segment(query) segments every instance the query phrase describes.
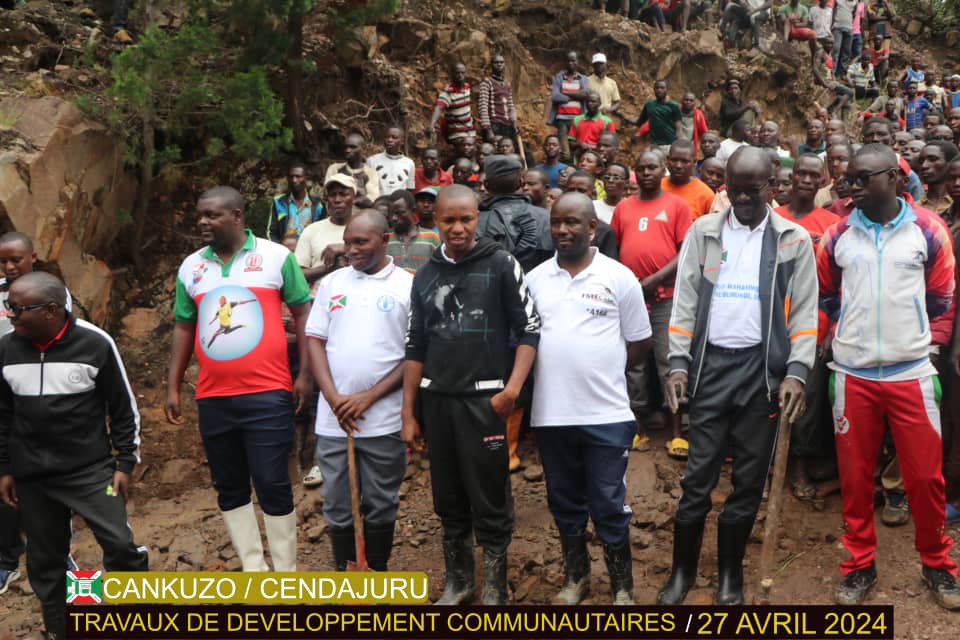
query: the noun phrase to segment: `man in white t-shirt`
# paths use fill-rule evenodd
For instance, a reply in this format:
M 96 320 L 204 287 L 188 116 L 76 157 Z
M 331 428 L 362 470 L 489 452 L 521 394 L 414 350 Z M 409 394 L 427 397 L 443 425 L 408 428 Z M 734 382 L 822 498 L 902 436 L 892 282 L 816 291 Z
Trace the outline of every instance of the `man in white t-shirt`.
M 589 591 L 590 558 L 587 552 L 585 532 L 589 515 L 603 545 L 614 604 L 633 604 L 632 564 L 629 539 L 631 511 L 625 503 L 625 476 L 630 445 L 637 428 L 627 392 L 626 370 L 645 358 L 651 346 L 652 333 L 641 286 L 630 269 L 598 252 L 590 243 L 598 221 L 591 202 L 584 194 L 569 192 L 560 197 L 551 210 L 551 235 L 557 251 L 555 257 L 532 270 L 527 283 L 542 319 L 541 346 L 537 355 L 531 416 L 545 472 L 549 508 L 560 532 L 565 579 L 561 592 L 553 599 L 555 604 L 577 605 Z
M 343 572 L 356 555 L 347 455 L 347 436 L 353 436 L 364 518 L 363 527 L 367 558 L 371 569 L 386 572 L 392 546 L 399 499 L 398 493 L 406 466 L 406 447 L 401 439 L 401 387 L 412 274 L 396 266 L 386 252 L 389 230 L 386 219 L 379 212 L 369 211 L 352 218 L 343 236 L 350 267 L 338 270 L 321 280 L 306 327 L 312 373 L 321 391 L 316 420 L 317 458 L 323 477 L 323 513 L 328 523 L 335 568 Z
M 343 253 L 342 244 L 344 229 L 352 214 L 356 192 L 356 185 L 353 177 L 343 174 L 335 173 L 326 180 L 324 189 L 328 213 L 328 217 L 308 226 L 298 240 L 295 251 L 296 259 L 313 291 L 317 290 L 319 279 L 337 268 L 337 255 Z
M 396 190 L 405 188 L 411 191 L 415 189 L 415 168 L 413 160 L 403 154 L 405 132 L 401 127 L 390 127 L 385 131 L 384 144 L 385 150 L 368 158 L 367 163 L 378 175 L 380 196 L 388 196 Z

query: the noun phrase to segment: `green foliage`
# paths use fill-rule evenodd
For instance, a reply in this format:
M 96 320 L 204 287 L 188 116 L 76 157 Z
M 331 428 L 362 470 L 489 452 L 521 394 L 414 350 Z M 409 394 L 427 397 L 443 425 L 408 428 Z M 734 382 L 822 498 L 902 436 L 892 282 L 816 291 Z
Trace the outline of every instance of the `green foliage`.
M 290 144 L 290 132 L 283 127 L 283 104 L 270 86 L 264 68 L 238 69 L 236 64 L 224 64 L 220 36 L 207 20 L 193 19 L 175 32 L 153 27 L 143 33 L 135 46 L 129 47 L 114 56 L 112 70 L 113 83 L 107 91 L 112 107 L 108 116 L 110 123 L 124 134 L 129 143 L 128 160 L 137 165 L 143 160 L 143 123 L 149 119 L 156 131 L 155 167 L 183 160 L 183 150 L 211 152 L 216 155 L 229 151 L 245 157 L 272 159 Z M 211 143 L 196 145 L 207 136 L 212 136 Z

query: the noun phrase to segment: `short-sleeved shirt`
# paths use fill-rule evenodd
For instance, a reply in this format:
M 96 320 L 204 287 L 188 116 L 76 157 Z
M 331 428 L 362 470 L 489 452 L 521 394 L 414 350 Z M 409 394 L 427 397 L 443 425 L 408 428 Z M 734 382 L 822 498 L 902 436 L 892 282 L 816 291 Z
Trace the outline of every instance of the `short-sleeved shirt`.
M 674 184 L 668 177 L 664 177 L 661 184 L 662 190 L 682 198 L 689 205 L 691 218 L 695 220 L 704 214 L 709 212 L 715 195 L 712 189 L 699 179 L 695 177 L 685 184 L 681 185 Z
M 805 21 L 809 14 L 809 8 L 805 5 L 799 2 L 796 7 L 792 6 L 789 2 L 780 7 L 777 12 L 779 16 L 781 16 L 785 18 L 791 15 L 795 15 Z
M 878 49 L 872 47 L 868 47 L 864 50 L 870 57 L 871 63 L 874 67 L 878 67 L 883 57 L 889 57 L 890 52 L 889 47 L 882 47 Z
M 641 286 L 628 268 L 591 247 L 592 263 L 574 277 L 558 265 L 556 256 L 532 270 L 527 278 L 527 284 L 541 318 L 541 327 L 535 369 L 536 380 L 531 409 L 531 426 L 542 427 L 613 424 L 633 420 L 626 384 L 626 343 L 648 339 L 652 333 Z
M 200 368 L 195 398 L 234 396 L 280 390 L 293 391 L 287 353 L 287 343 L 281 313 L 281 303 L 293 306 L 309 303 L 310 293 L 305 278 L 292 253 L 281 245 L 256 237 L 247 229 L 247 239 L 239 251 L 225 265 L 210 246 L 196 251 L 183 261 L 177 273 L 174 313 L 175 321 L 196 324 L 195 352 Z
M 474 125 L 471 110 L 470 84 L 466 83 L 459 87 L 451 83 L 440 92 L 437 99 L 437 105 L 444 108 L 444 122 L 446 137 L 450 141 L 474 134 Z
M 615 123 L 607 116 L 599 112 L 595 116 L 591 117 L 585 113 L 575 117 L 570 127 L 568 134 L 571 139 L 575 139 L 581 144 L 596 146 L 602 133 L 607 132 L 616 132 Z
M 415 189 L 415 166 L 413 161 L 403 154 L 393 155 L 388 154 L 384 151 L 368 158 L 368 164 L 377 174 L 379 181 L 380 196 L 389 196 L 396 190 L 405 188 L 411 190 Z
M 656 145 L 665 145 L 672 144 L 676 139 L 676 122 L 682 119 L 682 115 L 679 105 L 670 99 L 660 103 L 656 100 L 650 100 L 645 105 L 640 115 L 639 124 L 649 121 L 650 125 L 650 141 Z
M 568 165 L 559 161 L 555 165 L 540 164 L 536 165 L 535 169 L 540 169 L 544 171 L 548 174 L 550 181 L 550 188 L 554 188 L 557 187 L 558 181 L 560 174 Z
M 858 0 L 835 0 L 834 29 L 843 29 L 852 31 L 853 25 L 853 16 Z
M 367 274 L 350 267 L 337 270 L 322 280 L 305 328 L 307 336 L 326 340 L 325 350 L 334 385 L 340 394 L 351 394 L 369 390 L 404 361 L 407 321 L 413 276 L 389 260 L 388 266 L 374 274 Z M 370 405 L 359 422 L 360 430 L 354 436 L 360 438 L 386 435 L 400 430 L 402 390 L 397 389 Z M 331 408 L 321 396 L 318 403 L 315 429 L 318 436 L 345 437 Z
M 418 193 L 422 189 L 431 186 L 437 186 L 441 187 L 453 184 L 453 178 L 451 174 L 441 169 L 437 169 L 437 174 L 433 180 L 427 178 L 422 167 L 418 167 L 415 171 L 415 189 Z
M 683 241 L 692 222 L 689 207 L 684 200 L 672 194 L 664 193 L 654 200 L 643 200 L 635 196 L 624 199 L 616 206 L 611 223 L 618 240 L 620 261 L 633 272 L 636 278 L 640 280 L 657 272 L 678 254 Z M 658 301 L 673 296 L 673 281 L 665 282 L 657 294 Z
M 433 231 L 417 227 L 417 236 L 411 239 L 399 238 L 395 232 L 390 235 L 386 249 L 387 255 L 391 256 L 397 266 L 410 272 L 414 273 L 429 261 L 435 250 L 441 243 L 439 236 Z
M 921 96 L 919 96 L 911 100 L 908 100 L 906 104 L 906 129 L 909 130 L 922 127 L 923 118 L 927 111 L 933 108 L 931 103 Z
M 303 268 L 315 268 L 322 265 L 322 254 L 328 245 L 342 242 L 345 225 L 338 225 L 328 218 L 309 225 L 299 239 L 295 251 L 296 261 Z M 314 283 L 314 290 L 318 285 Z
M 833 15 L 831 7 L 822 8 L 817 5 L 810 8 L 808 13 L 814 28 L 817 38 L 820 39 L 832 37 L 831 27 Z
M 606 75 L 602 79 L 594 74 L 587 77 L 590 84 L 591 90 L 597 92 L 601 100 L 600 108 L 603 110 L 609 109 L 613 104 L 622 101 L 616 81 Z

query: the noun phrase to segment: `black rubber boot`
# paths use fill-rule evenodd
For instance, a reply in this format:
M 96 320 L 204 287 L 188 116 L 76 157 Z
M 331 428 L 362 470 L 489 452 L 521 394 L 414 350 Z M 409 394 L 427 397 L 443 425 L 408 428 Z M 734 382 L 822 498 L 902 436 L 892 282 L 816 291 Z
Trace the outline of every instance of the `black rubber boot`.
M 670 577 L 657 596 L 657 603 L 661 605 L 678 605 L 682 603 L 688 592 L 695 582 L 696 578 L 704 526 L 704 520 L 689 523 L 674 521 L 674 534 L 673 565 Z
M 64 640 L 66 636 L 66 617 L 65 604 L 56 604 L 42 605 L 42 615 L 45 631 L 45 637 L 49 640 Z
M 506 552 L 499 554 L 486 549 L 483 554 L 484 576 L 484 582 L 482 592 L 482 604 L 488 606 L 503 606 L 508 604 L 507 575 L 507 557 Z
M 376 571 L 387 571 L 389 559 L 392 551 L 395 528 L 395 524 L 391 523 L 387 525 L 365 525 L 364 532 L 367 561 L 370 568 Z
M 748 539 L 753 526 L 754 519 L 732 522 L 718 521 L 718 558 L 719 580 L 715 602 L 719 605 L 743 605 L 743 560 Z
M 634 605 L 632 565 L 632 556 L 629 542 L 619 546 L 604 545 L 604 557 L 607 567 L 611 588 L 611 592 L 614 605 Z
M 590 584 L 590 558 L 588 554 L 585 531 L 571 535 L 560 535 L 564 573 L 564 580 L 561 590 L 552 600 L 552 604 L 563 605 L 577 605 L 584 599 L 589 592 Z
M 335 570 L 338 571 L 346 571 L 347 567 L 347 563 L 356 559 L 355 540 L 355 529 L 351 526 L 342 528 L 336 527 L 329 527 L 328 532 L 331 541 Z
M 446 568 L 445 585 L 444 591 L 435 604 L 440 605 L 458 605 L 467 603 L 473 596 L 475 588 L 475 564 L 472 545 L 467 538 L 456 540 L 443 540 L 444 559 Z

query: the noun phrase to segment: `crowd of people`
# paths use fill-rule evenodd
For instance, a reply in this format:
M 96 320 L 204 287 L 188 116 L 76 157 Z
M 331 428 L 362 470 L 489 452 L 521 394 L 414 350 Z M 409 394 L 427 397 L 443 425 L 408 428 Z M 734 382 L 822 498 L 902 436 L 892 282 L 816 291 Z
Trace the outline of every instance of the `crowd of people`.
M 836 90 L 836 105 L 809 114 L 804 140 L 781 139 L 780 126 L 730 78 L 717 119 L 712 124 L 691 92 L 674 102 L 663 79 L 635 119 L 622 113 L 619 88 L 598 52 L 586 77 L 572 51 L 551 83 L 551 127 L 538 152 L 525 144 L 503 56 L 496 55 L 475 96 L 462 63 L 455 65 L 430 118 L 431 144 L 410 159 L 403 127 L 387 126 L 379 153 L 366 157 L 367 139 L 355 131 L 343 139 L 343 160 L 329 163 L 317 193 L 310 167 L 293 162 L 265 229 L 248 228 L 243 195 L 226 185 L 204 191 L 196 204 L 201 247 L 184 260 L 176 275 L 173 337 L 164 411 L 170 423 L 184 424 L 180 391 L 190 359 L 196 356 L 199 429 L 224 523 L 245 572 L 269 570 L 250 486 L 257 494 L 273 571 L 296 571 L 298 527 L 287 460 L 296 449 L 305 486 L 321 486 L 333 568 L 343 571 L 357 554 L 347 457 L 355 451 L 367 561 L 373 570 L 387 570 L 399 508 L 399 490 L 411 450 L 428 452 L 434 507 L 442 525 L 445 585 L 437 604 L 469 604 L 476 593 L 474 541 L 482 548 L 483 604 L 508 604 L 507 555 L 514 529 L 510 474 L 523 466 L 516 450 L 524 432 L 532 432 L 544 468 L 548 506 L 559 531 L 565 580 L 553 602 L 577 605 L 590 591 L 589 520 L 601 542 L 614 604 L 634 603 L 626 477 L 629 450 L 650 451 L 650 429 L 671 428 L 666 452 L 686 464 L 673 526 L 673 568 L 656 601 L 679 605 L 695 582 L 705 525 L 722 466 L 732 460 L 733 487 L 717 520 L 718 604 L 743 604 L 743 560 L 767 482 L 780 414 L 793 423 L 789 485 L 798 501 L 813 499 L 820 479 L 838 477 L 845 531 L 838 604 L 861 604 L 876 581 L 874 507 L 878 495 L 885 526 L 914 522 L 923 578 L 940 607 L 960 609 L 947 524 L 960 520 L 960 335 L 955 331 L 960 223 L 960 76 L 945 91 L 917 59 L 895 79 L 873 64 L 867 88 L 887 80 L 886 92 L 844 120 L 843 109 L 872 94 Z M 31 239 L 15 232 L 0 237 L 4 336 L 0 342 L 0 594 L 15 580 L 26 534 L 28 573 L 50 638 L 62 638 L 72 514 L 85 518 L 103 549 L 105 570 L 147 570 L 146 550 L 134 542 L 124 506 L 131 471 L 139 461 L 139 413 L 118 352 L 107 333 L 72 316 L 69 293 L 56 277 L 34 271 Z M 862 63 L 853 52 L 868 32 L 844 23 L 841 6 L 871 22 L 875 5 L 834 0 L 832 31 L 842 41 L 839 68 Z M 793 0 L 779 9 L 788 36 L 799 41 L 808 18 L 822 43 L 824 1 L 808 10 Z M 732 30 L 768 9 L 730 0 L 723 13 Z M 680 0 L 661 12 L 684 28 L 703 6 Z M 617 120 L 648 143 L 630 162 L 625 156 Z M 810 49 L 815 63 L 829 65 L 828 47 Z M 630 2 L 640 16 L 650 7 Z

